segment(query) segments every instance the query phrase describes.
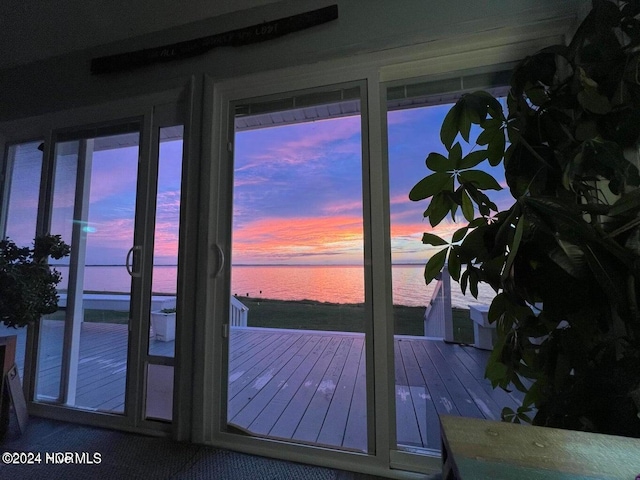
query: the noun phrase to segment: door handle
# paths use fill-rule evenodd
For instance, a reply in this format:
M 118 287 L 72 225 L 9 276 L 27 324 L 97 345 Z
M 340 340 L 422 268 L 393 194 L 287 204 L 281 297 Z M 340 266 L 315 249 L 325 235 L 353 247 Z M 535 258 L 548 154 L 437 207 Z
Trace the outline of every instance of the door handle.
M 136 271 L 138 272 L 133 271 L 133 267 L 132 260 L 135 261 L 134 253 L 137 251 L 142 251 L 142 246 L 135 246 L 131 247 L 127 254 L 125 266 L 129 275 L 132 277 L 141 277 L 141 271 Z
M 217 278 L 218 276 L 222 271 L 224 267 L 225 259 L 224 253 L 221 247 L 217 244 L 215 244 L 215 246 L 218 252 L 218 259 L 219 263 L 218 268 L 213 278 Z

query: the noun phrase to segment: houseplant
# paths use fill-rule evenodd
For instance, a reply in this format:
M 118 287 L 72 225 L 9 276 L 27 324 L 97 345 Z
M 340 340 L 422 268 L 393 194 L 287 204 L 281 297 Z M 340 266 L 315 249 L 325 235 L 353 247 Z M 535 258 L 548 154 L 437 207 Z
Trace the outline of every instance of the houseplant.
M 0 241 L 0 319 L 6 326 L 15 328 L 23 327 L 40 319 L 42 315 L 55 312 L 58 307 L 58 297 L 56 286 L 61 280 L 61 273 L 48 265 L 48 258 L 60 259 L 70 254 L 70 247 L 64 243 L 59 235 L 44 235 L 35 238 L 33 247 L 17 247 L 15 243 L 8 238 Z
M 155 338 L 160 341 L 166 342 L 175 340 L 176 316 L 176 307 L 164 308 L 158 311 L 151 311 L 151 321 L 153 329 L 155 333 Z
M 452 108 L 442 124 L 441 139 L 448 154 L 431 153 L 425 162 L 432 172 L 414 186 L 409 197 L 415 201 L 430 199 L 425 214 L 432 227 L 461 211 L 465 222 L 448 240 L 429 232 L 423 235 L 424 244 L 445 247 L 429 259 L 424 277 L 429 283 L 447 262 L 452 277 L 476 296 L 480 281 L 490 285 L 497 292 L 489 311 L 489 320 L 496 323 L 498 338 L 485 371 L 494 387 L 515 388 L 525 393 L 521 408 L 503 410 L 503 419 L 516 422 L 532 420 L 533 424 L 640 437 L 640 314 L 638 308 L 640 289 L 640 180 L 638 169 L 638 146 L 640 131 L 640 1 L 619 2 L 596 0 L 568 46 L 553 46 L 523 60 L 513 71 L 506 113 L 497 99 L 484 91 L 464 95 Z M 487 164 L 502 167 L 514 204 L 501 212 L 487 193 L 501 187 L 482 167 Z M 470 132 L 472 124 L 479 132 L 474 146 Z M 473 144 L 465 156 L 460 142 Z
M 64 243 L 59 235 L 45 235 L 34 238 L 33 247 L 17 247 L 13 241 L 7 238 L 0 241 L 0 319 L 6 326 L 16 328 L 25 326 L 33 323 L 40 319 L 42 315 L 55 312 L 58 307 L 58 297 L 56 287 L 61 279 L 60 273 L 48 265 L 48 258 L 60 259 L 70 254 L 70 247 Z M 7 430 L 9 422 L 9 395 L 7 387 L 2 389 L 0 401 L 0 439 L 4 436 Z

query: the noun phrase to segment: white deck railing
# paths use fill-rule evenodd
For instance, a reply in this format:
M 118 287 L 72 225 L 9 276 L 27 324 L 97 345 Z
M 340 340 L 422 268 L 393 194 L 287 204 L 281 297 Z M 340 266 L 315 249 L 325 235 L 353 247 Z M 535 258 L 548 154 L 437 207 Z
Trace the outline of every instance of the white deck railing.
M 235 296 L 231 296 L 230 311 L 230 326 L 237 326 L 246 327 L 247 325 L 248 314 L 249 308 L 239 301 Z
M 130 311 L 130 296 L 127 294 L 113 294 L 91 293 L 93 294 L 83 293 L 83 308 L 89 310 L 101 310 L 126 311 Z M 151 311 L 156 311 L 168 308 L 176 308 L 176 296 L 154 295 L 151 298 Z M 59 296 L 58 306 L 62 308 L 67 306 L 67 294 L 61 293 Z
M 130 296 L 125 294 L 83 294 L 83 309 L 90 309 L 109 310 L 118 311 L 129 311 L 130 307 Z M 249 308 L 232 295 L 230 310 L 230 326 L 247 326 L 248 313 Z M 175 308 L 176 304 L 176 296 L 157 296 L 153 295 L 152 300 L 151 311 L 157 311 L 166 308 Z M 59 294 L 58 306 L 62 308 L 66 307 L 67 299 L 67 294 Z
M 426 308 L 424 316 L 424 337 L 443 339 L 448 342 L 453 342 L 452 304 L 451 303 L 451 282 L 449 273 L 447 267 L 445 266 L 437 279 L 436 285 L 428 306 Z

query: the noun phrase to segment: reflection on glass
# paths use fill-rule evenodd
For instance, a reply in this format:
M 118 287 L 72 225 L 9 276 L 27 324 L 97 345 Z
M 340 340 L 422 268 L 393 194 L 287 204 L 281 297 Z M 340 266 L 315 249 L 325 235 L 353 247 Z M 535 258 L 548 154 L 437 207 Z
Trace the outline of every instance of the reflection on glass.
M 366 376 L 364 338 L 364 278 L 361 121 L 359 99 L 253 116 L 238 115 L 235 121 L 232 266 L 227 419 L 230 426 L 250 433 L 276 438 L 367 452 Z
M 114 285 L 108 277 L 110 271 L 126 272 L 124 263 L 127 252 L 133 242 L 133 235 L 138 166 L 139 132 L 56 142 L 51 232 L 61 235 L 72 248 L 71 257 L 62 260 L 69 263 L 55 266 L 63 275 L 63 282 L 59 285 L 61 310 L 42 321 L 36 390 L 36 399 L 43 401 L 51 401 L 73 407 L 123 414 L 126 382 L 131 279 L 123 277 Z M 85 283 L 85 278 L 94 278 L 89 289 Z
M 426 286 L 423 277 L 424 266 L 430 257 L 443 247 L 431 248 L 421 243 L 423 232 L 430 232 L 449 239 L 462 224 L 446 221 L 433 231 L 422 216 L 428 202 L 410 202 L 408 195 L 414 185 L 430 173 L 425 167 L 425 156 L 434 151 L 446 154 L 439 136 L 442 123 L 452 104 L 406 108 L 389 101 L 388 132 L 393 297 L 394 311 L 395 392 L 397 445 L 399 449 L 416 452 L 441 449 L 438 415 L 445 414 L 499 420 L 502 407 L 514 405 L 513 399 L 503 392 L 493 390 L 483 375 L 490 352 L 473 347 L 474 339 L 473 324 L 469 315 L 469 303 L 490 303 L 493 293 L 491 289 L 481 290 L 479 299 L 462 295 L 458 286 L 446 287 L 447 272 L 443 272 L 442 281 Z M 460 212 L 457 219 L 465 222 Z
M 40 329 L 35 396 L 37 400 L 59 402 L 63 401 L 63 394 L 61 390 L 61 384 L 65 321 L 65 310 L 60 310 L 54 314 L 48 315 L 43 318 L 40 325 Z M 76 141 L 61 142 L 56 145 L 55 156 L 54 196 L 52 205 L 51 232 L 61 236 L 63 240 L 73 248 L 72 239 L 73 212 L 75 201 L 75 193 L 79 154 L 80 142 Z M 62 273 L 62 280 L 57 286 L 60 293 L 59 307 L 66 308 L 66 294 L 68 286 L 68 268 L 52 261 L 53 266 Z
M 175 353 L 176 305 L 178 249 L 180 210 L 181 180 L 183 149 L 183 125 L 160 128 L 160 138 L 157 188 L 152 281 L 152 293 L 149 351 L 150 355 L 173 357 Z
M 42 141 L 37 141 L 12 145 L 7 149 L 6 166 L 6 181 L 4 186 L 6 203 L 4 207 L 6 213 L 3 236 L 12 239 L 19 247 L 32 245 L 36 230 L 37 213 L 42 165 L 42 152 L 39 148 Z M 26 334 L 26 328 L 16 329 L 6 327 L 0 321 L 0 336 L 16 335 L 16 362 L 19 372 L 20 378 L 24 378 L 24 369 Z

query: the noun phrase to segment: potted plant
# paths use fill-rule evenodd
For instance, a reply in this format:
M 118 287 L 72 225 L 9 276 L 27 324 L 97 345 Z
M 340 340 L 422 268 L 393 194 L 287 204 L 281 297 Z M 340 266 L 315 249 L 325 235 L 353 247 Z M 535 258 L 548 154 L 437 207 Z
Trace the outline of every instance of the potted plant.
M 55 312 L 58 308 L 58 296 L 56 288 L 61 279 L 60 273 L 48 265 L 48 258 L 60 259 L 70 254 L 70 247 L 62 241 L 60 235 L 46 235 L 35 237 L 33 247 L 17 247 L 13 241 L 7 238 L 0 241 L 0 321 L 9 327 L 18 328 L 35 323 L 43 315 Z M 9 422 L 9 394 L 6 387 L 0 393 L 0 439 L 5 435 Z M 15 336 L 10 340 L 14 343 L 13 350 L 15 352 Z M 0 385 L 4 385 L 1 378 Z
M 640 208 L 638 153 L 640 126 L 640 1 L 595 0 L 591 11 L 576 32 L 570 44 L 550 47 L 522 61 L 514 70 L 505 113 L 499 100 L 484 91 L 464 95 L 447 114 L 440 132 L 447 154 L 430 153 L 425 163 L 432 172 L 417 183 L 409 194 L 412 201 L 430 199 L 425 214 L 432 227 L 461 211 L 465 221 L 451 238 L 442 238 L 430 232 L 424 234 L 423 243 L 444 248 L 430 258 L 425 269 L 425 280 L 430 283 L 446 262 L 452 277 L 476 296 L 479 282 L 488 284 L 497 292 L 489 310 L 489 320 L 496 324 L 498 337 L 485 372 L 494 387 L 515 388 L 525 393 L 521 408 L 503 410 L 503 420 L 640 437 Z M 514 200 L 511 207 L 500 212 L 487 193 L 501 187 L 481 166 L 487 164 L 503 167 L 506 183 Z M 463 155 L 462 144 L 471 142 L 469 154 Z M 470 132 L 473 124 L 479 133 L 475 142 Z
M 155 338 L 160 341 L 166 342 L 175 340 L 176 316 L 176 307 L 164 308 L 158 311 L 151 311 L 151 319 L 152 327 L 155 333 Z
M 60 273 L 48 265 L 48 258 L 60 259 L 70 254 L 70 247 L 63 241 L 59 235 L 45 235 L 34 238 L 33 247 L 17 247 L 15 243 L 8 238 L 0 241 L 0 319 L 6 326 L 15 328 L 23 327 L 40 319 L 42 315 L 57 311 L 59 298 L 56 288 L 61 279 Z

